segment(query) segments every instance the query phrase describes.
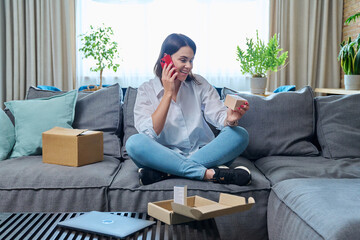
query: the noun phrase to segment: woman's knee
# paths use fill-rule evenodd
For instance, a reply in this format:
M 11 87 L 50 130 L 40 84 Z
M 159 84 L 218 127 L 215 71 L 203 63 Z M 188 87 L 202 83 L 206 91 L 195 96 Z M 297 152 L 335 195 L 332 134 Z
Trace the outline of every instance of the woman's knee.
M 227 127 L 222 130 L 225 131 L 226 131 L 227 137 L 229 140 L 230 138 L 232 142 L 236 142 L 238 145 L 243 146 L 247 146 L 249 142 L 249 135 L 247 131 L 247 130 L 242 127 L 238 126 L 234 127 Z
M 132 152 L 132 151 L 136 144 L 134 143 L 136 143 L 135 139 L 136 139 L 135 135 L 130 136 L 127 140 L 125 145 L 127 152 Z
M 246 129 L 242 127 L 238 126 L 233 128 L 236 132 L 238 137 L 239 137 L 239 141 L 243 142 L 243 144 L 248 145 L 249 141 L 249 135 Z
M 135 134 L 131 136 L 130 136 L 126 142 L 126 149 L 127 153 L 131 156 L 135 156 L 137 153 L 143 149 L 141 146 L 144 146 L 144 141 L 146 141 L 147 136 L 146 136 L 143 134 Z

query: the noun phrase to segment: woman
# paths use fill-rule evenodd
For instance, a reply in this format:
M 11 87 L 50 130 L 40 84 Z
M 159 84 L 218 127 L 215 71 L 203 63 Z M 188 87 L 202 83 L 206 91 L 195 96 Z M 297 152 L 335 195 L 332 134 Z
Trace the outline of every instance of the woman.
M 138 89 L 134 112 L 135 126 L 139 133 L 130 137 L 126 144 L 128 154 L 139 168 L 140 183 L 145 185 L 153 183 L 174 175 L 193 179 L 241 185 L 249 184 L 251 180 L 250 170 L 242 166 L 233 169 L 217 167 L 224 164 L 228 165 L 245 150 L 248 143 L 248 134 L 246 130 L 237 126 L 237 122 L 249 108 L 248 102 L 235 111 L 225 107 L 214 87 L 209 84 L 202 76 L 192 74 L 193 62 L 196 51 L 196 44 L 188 37 L 181 34 L 171 34 L 163 42 L 159 56 L 154 68 L 155 78 L 142 84 Z M 163 70 L 159 61 L 167 54 L 171 56 L 172 63 L 166 64 Z M 207 123 L 208 122 L 221 131 L 216 138 Z

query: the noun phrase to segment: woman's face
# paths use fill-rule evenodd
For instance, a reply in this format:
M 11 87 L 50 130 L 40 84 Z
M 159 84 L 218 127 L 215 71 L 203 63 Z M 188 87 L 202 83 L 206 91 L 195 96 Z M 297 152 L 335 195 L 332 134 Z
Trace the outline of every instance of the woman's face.
M 177 52 L 172 55 L 171 54 L 172 60 L 176 68 L 176 72 L 178 72 L 177 79 L 181 81 L 185 81 L 186 79 L 193 67 L 194 53 L 192 49 L 188 46 L 185 46 L 180 48 Z

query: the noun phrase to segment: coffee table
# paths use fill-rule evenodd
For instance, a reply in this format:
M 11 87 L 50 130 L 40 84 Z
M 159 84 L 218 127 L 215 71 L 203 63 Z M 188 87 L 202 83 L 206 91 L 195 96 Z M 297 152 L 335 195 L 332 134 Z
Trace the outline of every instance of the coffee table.
M 79 212 L 73 213 L 0 213 L 0 239 L 3 240 L 9 239 L 13 240 L 18 239 L 32 239 L 79 239 L 115 239 L 113 238 L 66 229 L 57 226 L 58 222 L 84 214 Z M 210 219 L 202 221 L 196 221 L 174 225 L 168 225 L 147 215 L 146 213 L 126 212 L 115 212 L 113 213 L 122 216 L 144 219 L 157 221 L 155 224 L 126 238 L 127 239 L 220 239 L 219 233 L 214 219 Z

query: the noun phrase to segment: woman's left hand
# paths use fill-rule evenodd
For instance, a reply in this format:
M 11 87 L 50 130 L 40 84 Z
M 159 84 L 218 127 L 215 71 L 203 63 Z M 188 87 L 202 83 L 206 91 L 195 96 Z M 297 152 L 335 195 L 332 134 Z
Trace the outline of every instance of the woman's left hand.
M 237 109 L 233 110 L 229 108 L 227 110 L 227 116 L 226 120 L 228 123 L 232 123 L 236 122 L 240 119 L 242 118 L 242 117 L 246 112 L 249 108 L 249 105 L 247 101 L 246 103 L 242 105 Z

